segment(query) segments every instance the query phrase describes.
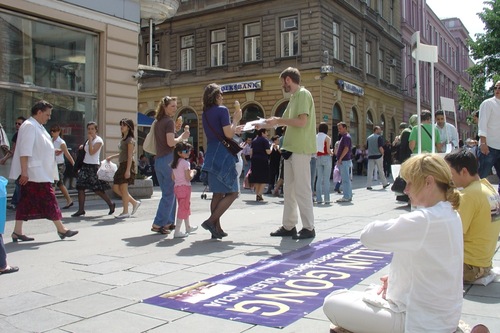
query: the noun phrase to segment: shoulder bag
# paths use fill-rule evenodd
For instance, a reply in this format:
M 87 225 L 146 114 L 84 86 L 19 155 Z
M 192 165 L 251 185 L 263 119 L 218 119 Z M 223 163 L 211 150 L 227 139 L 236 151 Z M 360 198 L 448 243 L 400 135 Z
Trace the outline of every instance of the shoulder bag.
M 154 135 L 155 130 L 155 126 L 157 122 L 157 120 L 155 120 L 152 124 L 151 128 L 144 141 L 143 146 L 143 150 L 154 155 L 156 155 L 156 146 L 155 133 Z
M 237 142 L 232 139 L 223 138 L 213 129 L 208 120 L 206 117 L 205 113 L 203 113 L 203 117 L 205 117 L 206 122 L 208 126 L 221 143 L 222 143 L 231 154 L 235 156 L 243 149 Z
M 78 149 L 76 159 L 73 167 L 73 171 L 76 175 L 81 168 L 82 168 L 84 159 L 86 154 L 84 147 L 88 140 L 86 140 L 81 149 Z

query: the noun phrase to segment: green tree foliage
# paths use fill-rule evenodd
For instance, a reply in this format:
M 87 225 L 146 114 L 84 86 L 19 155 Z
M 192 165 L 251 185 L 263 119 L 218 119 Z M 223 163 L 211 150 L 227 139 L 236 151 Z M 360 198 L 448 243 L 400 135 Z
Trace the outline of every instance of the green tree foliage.
M 492 86 L 500 77 L 500 0 L 489 0 L 484 2 L 483 12 L 477 14 L 485 25 L 485 32 L 476 34 L 476 41 L 469 40 L 469 44 L 471 52 L 471 57 L 475 60 L 475 64 L 468 69 L 468 73 L 472 76 L 472 81 L 471 92 L 467 91 L 460 86 L 458 90 L 460 104 L 462 108 L 471 111 L 476 111 L 483 100 L 492 94 L 491 88 L 487 91 L 485 87 L 488 82 Z

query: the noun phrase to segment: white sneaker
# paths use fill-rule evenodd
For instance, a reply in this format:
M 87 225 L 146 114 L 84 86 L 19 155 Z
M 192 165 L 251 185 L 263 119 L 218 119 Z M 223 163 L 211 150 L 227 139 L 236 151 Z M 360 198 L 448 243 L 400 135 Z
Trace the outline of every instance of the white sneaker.
M 178 232 L 174 233 L 174 238 L 184 238 L 188 236 L 188 234 L 186 233 L 181 232 Z
M 127 213 L 123 213 L 117 216 L 114 217 L 118 219 L 123 219 L 131 217 L 129 216 L 131 215 Z
M 141 201 L 137 201 L 136 205 L 134 206 L 133 207 L 133 211 L 132 209 L 131 215 L 134 215 L 136 213 L 142 202 Z
M 190 230 L 187 230 L 187 233 L 191 233 L 195 232 L 198 228 L 198 226 L 192 226 L 188 229 Z

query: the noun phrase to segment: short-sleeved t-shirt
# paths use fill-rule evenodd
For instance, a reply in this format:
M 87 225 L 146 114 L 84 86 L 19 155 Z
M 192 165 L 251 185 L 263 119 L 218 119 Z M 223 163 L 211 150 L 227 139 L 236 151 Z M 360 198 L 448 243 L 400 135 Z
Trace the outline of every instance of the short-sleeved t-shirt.
M 420 124 L 428 131 L 426 132 L 423 128 L 421 131 L 422 152 L 432 152 L 432 140 L 430 136 L 432 129 L 432 124 Z M 418 126 L 414 126 L 410 134 L 409 141 L 415 141 L 416 143 L 412 153 L 418 153 Z M 436 144 L 440 143 L 440 137 L 439 132 L 435 127 L 435 142 Z
M 282 149 L 292 152 L 302 154 L 315 154 L 317 149 L 316 142 L 316 115 L 313 97 L 309 91 L 303 87 L 300 87 L 291 97 L 286 109 L 283 114 L 282 118 L 287 119 L 292 119 L 297 118 L 302 114 L 307 114 L 307 124 L 303 127 L 287 126 L 287 129 L 284 135 Z
M 266 152 L 266 150 L 270 149 L 270 145 L 268 140 L 264 137 L 263 136 L 259 136 L 253 140 L 251 144 L 252 152 L 252 159 L 257 159 L 266 160 L 268 159 L 268 155 Z
M 222 128 L 231 124 L 230 120 L 229 111 L 226 106 L 213 106 L 203 112 L 202 118 L 204 131 L 207 138 L 207 142 L 210 143 L 219 141 L 218 136 L 224 138 L 225 136 Z
M 352 159 L 352 141 L 349 133 L 347 133 L 343 135 L 342 136 L 339 143 L 339 145 L 336 156 L 338 161 L 339 160 L 345 147 L 348 147 L 348 150 L 346 154 L 343 159 L 347 161 Z
M 156 122 L 155 127 L 154 126 L 155 132 L 155 137 L 157 154 L 156 155 L 157 157 L 161 157 L 169 154 L 173 152 L 173 147 L 170 147 L 167 142 L 167 133 L 171 133 L 175 135 L 175 123 L 171 117 L 166 116 Z
M 103 147 L 103 143 L 104 143 L 102 138 L 98 136 L 96 136 L 96 138 L 92 141 L 92 145 L 97 145 L 95 144 L 101 143 L 101 147 L 99 149 L 94 155 L 90 155 L 89 150 L 89 142 L 87 141 L 84 146 L 84 149 L 86 153 L 85 156 L 83 163 L 88 164 L 99 165 L 100 163 L 100 152 Z
M 461 217 L 464 236 L 464 263 L 478 267 L 490 267 L 492 264 L 492 258 L 496 249 L 497 242 L 500 230 L 500 198 L 498 194 L 491 184 L 485 179 L 481 179 L 473 182 L 462 190 L 460 205 L 458 210 Z
M 128 144 L 132 144 L 135 148 L 135 142 L 134 138 L 130 137 L 126 138 L 128 139 L 122 140 L 120 141 L 119 146 L 119 157 L 118 159 L 119 163 L 126 162 L 128 158 Z
M 172 169 L 175 180 L 175 185 L 173 186 L 191 186 L 191 183 L 186 179 L 185 172 L 186 170 L 190 170 L 190 164 L 186 159 L 180 158 L 178 161 L 177 167 Z

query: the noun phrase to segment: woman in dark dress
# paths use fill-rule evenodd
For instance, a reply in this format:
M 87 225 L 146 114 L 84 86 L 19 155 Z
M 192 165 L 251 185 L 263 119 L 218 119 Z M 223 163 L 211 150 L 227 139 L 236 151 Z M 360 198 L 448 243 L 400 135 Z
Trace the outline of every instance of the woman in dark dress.
M 264 200 L 262 196 L 265 186 L 269 181 L 269 156 L 271 153 L 270 144 L 267 138 L 267 130 L 263 128 L 257 131 L 257 137 L 253 141 L 251 145 L 251 172 L 249 178 L 250 183 L 254 185 L 256 196 L 256 201 L 260 202 Z

